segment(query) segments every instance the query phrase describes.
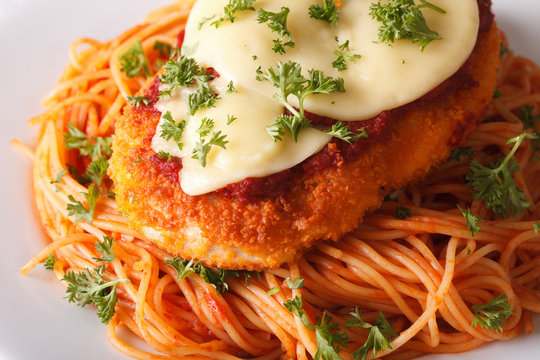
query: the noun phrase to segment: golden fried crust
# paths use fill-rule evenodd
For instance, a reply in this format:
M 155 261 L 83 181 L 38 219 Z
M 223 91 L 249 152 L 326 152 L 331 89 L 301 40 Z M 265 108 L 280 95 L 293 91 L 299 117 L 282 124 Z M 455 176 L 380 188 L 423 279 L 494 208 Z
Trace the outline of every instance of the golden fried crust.
M 194 197 L 184 194 L 178 182 L 174 182 L 155 169 L 150 160 L 155 153 L 149 147 L 159 119 L 159 115 L 148 111 L 135 111 L 129 106 L 117 124 L 109 173 L 114 181 L 119 210 L 128 212 L 129 225 L 170 253 L 184 258 L 201 260 L 204 264 L 226 268 L 256 270 L 275 267 L 295 260 L 316 241 L 323 239 L 336 240 L 356 227 L 366 212 L 379 206 L 386 190 L 395 189 L 422 178 L 430 168 L 448 157 L 450 151 L 464 140 L 482 118 L 494 91 L 499 48 L 499 32 L 494 23 L 490 31 L 482 34 L 472 56 L 472 73 L 479 86 L 471 89 L 457 91 L 445 98 L 424 104 L 412 105 L 404 115 L 393 123 L 389 141 L 367 145 L 355 161 L 329 168 L 295 181 L 291 191 L 278 198 L 249 203 L 242 202 L 238 199 L 221 197 L 212 193 Z

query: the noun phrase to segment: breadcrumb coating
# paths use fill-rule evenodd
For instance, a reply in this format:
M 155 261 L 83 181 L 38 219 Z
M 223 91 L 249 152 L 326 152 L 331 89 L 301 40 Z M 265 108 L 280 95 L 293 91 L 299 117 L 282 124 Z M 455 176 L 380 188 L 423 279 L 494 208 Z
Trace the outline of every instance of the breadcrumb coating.
M 277 198 L 248 202 L 211 193 L 199 196 L 189 196 L 182 191 L 180 184 L 156 169 L 150 159 L 155 154 L 151 147 L 151 140 L 159 120 L 159 113 L 126 106 L 123 117 L 117 122 L 109 173 L 114 182 L 119 211 L 126 211 L 130 226 L 171 254 L 188 259 L 197 259 L 209 266 L 236 269 L 257 270 L 276 267 L 296 260 L 315 243 L 322 240 L 337 240 L 356 227 L 366 212 L 377 208 L 386 194 L 391 190 L 422 179 L 431 168 L 446 159 L 452 149 L 461 144 L 482 119 L 494 92 L 499 58 L 499 31 L 493 23 L 490 31 L 481 33 L 471 59 L 473 77 L 479 83 L 477 87 L 452 92 L 446 97 L 428 102 L 419 102 L 411 105 L 402 117 L 393 122 L 389 140 L 368 144 L 357 159 L 295 179 L 290 191 Z

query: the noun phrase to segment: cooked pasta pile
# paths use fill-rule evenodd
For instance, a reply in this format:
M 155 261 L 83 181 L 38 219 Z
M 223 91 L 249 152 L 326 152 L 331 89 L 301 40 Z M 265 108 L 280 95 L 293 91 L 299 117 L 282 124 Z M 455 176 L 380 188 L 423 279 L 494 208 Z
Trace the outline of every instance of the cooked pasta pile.
M 314 325 L 331 315 L 334 326 L 329 333 L 345 332 L 348 338 L 347 349 L 337 343 L 330 344 L 343 359 L 352 359 L 350 352 L 363 347 L 369 332 L 369 328 L 344 326 L 356 306 L 365 322 L 372 323 L 383 313 L 396 331 L 389 348 L 378 351 L 376 355 L 396 359 L 414 358 L 427 353 L 451 353 L 467 351 L 492 340 L 507 340 L 533 331 L 532 313 L 540 313 L 540 235 L 535 224 L 540 218 L 540 161 L 533 141 L 525 139 L 515 155 L 520 169 L 513 176 L 531 204 L 521 213 L 503 220 L 473 196 L 465 180 L 472 157 L 484 164 L 500 159 L 511 150 L 508 140 L 525 132 L 537 132 L 539 128 L 526 128 L 523 119 L 528 105 L 537 107 L 527 114 L 534 117 L 540 107 L 540 68 L 530 61 L 503 49 L 498 90 L 485 120 L 464 144 L 462 157 L 455 156 L 436 169 L 421 183 L 392 193 L 379 210 L 367 216 L 355 231 L 336 242 L 321 243 L 303 256 L 297 264 L 244 276 L 227 278 L 228 291 L 220 293 L 195 272 L 180 280 L 176 270 L 164 262 L 173 258 L 129 228 L 123 214 L 117 212 L 108 178 L 102 182 L 92 221 L 75 221 L 67 206 L 78 202 L 87 208 L 88 184 L 82 185 L 66 162 L 83 173 L 89 161 L 75 150 L 66 149 L 64 135 L 71 123 L 90 138 L 111 136 L 123 106 L 146 83 L 145 76 L 125 77 L 118 59 L 139 39 L 154 74 L 162 63 L 158 50 L 153 47 L 156 41 L 174 46 L 189 14 L 189 1 L 181 1 L 150 14 L 143 24 L 133 28 L 111 41 L 103 43 L 90 39 L 79 39 L 70 49 L 69 63 L 58 84 L 45 98 L 46 112 L 29 121 L 42 128 L 35 150 L 15 142 L 33 161 L 33 180 L 36 205 L 51 243 L 21 270 L 26 273 L 52 253 L 56 259 L 53 270 L 60 280 L 70 271 L 77 272 L 103 265 L 95 245 L 108 237 L 113 239 L 115 259 L 106 264 L 103 273 L 104 280 L 129 279 L 117 284 L 116 312 L 106 327 L 110 341 L 121 352 L 136 359 L 226 359 L 247 358 L 266 359 L 311 359 L 317 353 L 319 332 L 306 327 L 301 319 L 283 305 L 289 300 L 301 299 L 308 322 Z M 512 314 L 502 323 L 503 331 L 492 331 L 473 323 L 475 318 L 472 306 L 484 304 L 501 295 L 506 296 Z M 156 353 L 151 355 L 127 344 L 117 333 L 118 327 L 125 327 L 154 348 Z M 478 224 L 480 231 L 473 235 L 458 206 L 483 219 Z M 304 286 L 292 290 L 286 280 L 304 279 Z

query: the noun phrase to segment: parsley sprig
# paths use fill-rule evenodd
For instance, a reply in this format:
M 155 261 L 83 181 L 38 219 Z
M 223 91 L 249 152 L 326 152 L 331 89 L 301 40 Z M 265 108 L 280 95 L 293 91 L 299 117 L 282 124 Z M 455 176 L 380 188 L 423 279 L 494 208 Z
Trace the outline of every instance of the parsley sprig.
M 286 53 L 285 47 L 289 47 L 293 48 L 295 44 L 292 40 L 291 34 L 287 27 L 287 18 L 290 11 L 289 7 L 281 7 L 281 11 L 276 13 L 267 11 L 261 8 L 258 11 L 258 17 L 257 19 L 259 23 L 266 23 L 271 30 L 279 35 L 279 38 L 273 40 L 274 45 L 273 50 L 275 52 L 282 55 Z
M 360 133 L 355 134 L 350 130 L 348 126 L 338 120 L 329 130 L 325 131 L 325 133 L 332 136 L 340 139 L 348 143 L 352 143 L 356 141 L 361 138 L 368 138 L 368 134 L 366 133 L 365 128 L 361 128 Z
M 165 264 L 169 265 L 175 269 L 177 273 L 177 278 L 181 280 L 187 278 L 190 274 L 195 274 L 203 278 L 205 282 L 216 288 L 216 292 L 222 293 L 228 291 L 229 287 L 226 281 L 228 277 L 240 277 L 240 272 L 235 270 L 229 270 L 218 268 L 213 268 L 207 267 L 197 261 L 183 259 L 175 257 L 165 261 Z
M 236 17 L 237 12 L 247 11 L 249 10 L 254 11 L 255 9 L 252 5 L 257 0 L 229 0 L 229 2 L 224 8 L 224 15 L 211 23 L 211 26 L 215 26 L 217 28 L 225 21 L 229 21 L 234 24 Z
M 477 159 L 473 159 L 470 164 L 471 171 L 466 177 L 467 183 L 472 189 L 474 199 L 479 200 L 483 200 L 487 207 L 491 209 L 494 213 L 499 214 L 506 218 L 509 216 L 514 216 L 523 212 L 531 204 L 526 200 L 524 192 L 517 185 L 512 174 L 520 169 L 517 162 L 513 157 L 524 139 L 538 139 L 538 136 L 530 133 L 524 133 L 509 140 L 507 144 L 514 144 L 513 148 L 506 156 L 490 166 L 483 166 Z
M 310 17 L 328 22 L 332 26 L 336 26 L 338 22 L 339 18 L 339 10 L 336 6 L 334 0 L 324 0 L 322 5 L 314 4 L 310 6 L 309 11 Z
M 375 321 L 373 325 L 367 323 L 362 320 L 360 312 L 356 306 L 354 311 L 349 314 L 353 317 L 346 321 L 345 327 L 361 327 L 369 330 L 368 338 L 363 346 L 359 349 L 353 352 L 354 359 L 357 360 L 361 359 L 363 360 L 367 359 L 367 355 L 370 349 L 372 350 L 372 357 L 375 358 L 378 352 L 387 349 L 392 349 L 392 348 L 389 342 L 396 338 L 398 334 L 397 334 L 392 326 L 385 317 L 383 313 L 379 310 L 379 316 Z
M 95 257 L 92 258 L 95 260 L 101 262 L 109 263 L 113 261 L 116 257 L 113 250 L 113 245 L 114 239 L 110 237 L 104 235 L 103 242 L 96 241 L 94 245 L 95 247 L 103 256 L 99 258 Z
M 285 63 L 278 62 L 275 69 L 271 67 L 267 70 L 267 74 L 258 74 L 259 79 L 268 81 L 279 90 L 273 97 L 277 102 L 281 102 L 292 115 L 281 115 L 276 118 L 274 123 L 266 127 L 267 131 L 275 141 L 281 141 L 283 135 L 287 132 L 291 134 L 295 142 L 297 141 L 299 132 L 310 125 L 310 121 L 304 117 L 304 100 L 308 95 L 323 94 L 328 94 L 334 92 L 345 92 L 343 78 L 336 78 L 326 77 L 322 71 L 316 70 L 309 70 L 309 79 L 305 78 L 301 73 L 301 66 L 295 62 L 289 61 Z M 290 94 L 298 99 L 299 109 L 295 109 L 288 101 Z
M 383 4 L 379 2 L 370 6 L 370 16 L 382 24 L 379 28 L 378 38 L 381 43 L 393 44 L 395 40 L 406 39 L 410 40 L 414 43 L 418 43 L 422 52 L 425 48 L 431 41 L 441 39 L 440 35 L 429 28 L 421 11 L 422 8 L 428 8 L 442 14 L 447 13 L 442 9 L 425 0 L 420 0 L 421 5 L 416 5 L 414 0 L 388 0 L 388 4 Z
M 53 270 L 54 268 L 55 262 L 56 264 L 57 259 L 53 254 L 49 254 L 46 258 L 44 264 L 45 269 L 49 270 Z
M 349 40 L 346 40 L 344 43 L 338 46 L 338 50 L 335 50 L 334 53 L 337 57 L 332 63 L 332 65 L 336 70 L 341 71 L 347 70 L 348 66 L 347 63 L 354 63 L 361 58 L 361 55 L 355 54 L 352 53 L 349 47 Z
M 92 183 L 89 188 L 87 193 L 82 193 L 86 199 L 87 207 L 84 206 L 82 202 L 77 200 L 71 195 L 68 196 L 68 198 L 71 203 L 68 203 L 67 208 L 68 212 L 68 216 L 75 215 L 75 220 L 74 224 L 77 224 L 80 220 L 90 223 L 93 221 L 95 206 L 99 197 L 99 191 L 97 187 Z
M 89 304 L 93 303 L 97 309 L 97 314 L 103 323 L 108 323 L 114 314 L 116 304 L 118 299 L 116 290 L 119 283 L 129 281 L 126 279 L 118 279 L 110 281 L 106 281 L 103 276 L 106 267 L 101 266 L 91 270 L 87 268 L 77 273 L 69 270 L 61 280 L 66 282 L 68 285 L 65 298 L 70 302 L 76 302 L 79 306 L 84 307 Z
M 474 238 L 476 234 L 477 233 L 481 231 L 481 229 L 479 225 L 478 225 L 482 220 L 479 216 L 472 214 L 471 209 L 467 207 L 467 210 L 462 209 L 458 204 L 457 206 L 458 210 L 459 210 L 466 220 L 467 227 L 471 232 L 472 237 Z
M 177 87 L 186 87 L 194 85 L 197 87 L 196 91 L 189 94 L 185 99 L 189 114 L 193 115 L 200 109 L 207 107 L 212 107 L 218 98 L 216 93 L 211 87 L 209 82 L 214 79 L 214 75 L 207 73 L 205 68 L 199 68 L 198 64 L 195 59 L 187 57 L 183 55 L 176 59 L 174 54 L 164 67 L 164 71 L 160 76 L 162 84 L 169 85 L 169 89 L 161 92 L 160 97 L 172 95 L 172 91 Z
M 509 309 L 511 308 L 507 297 L 501 294 L 490 301 L 482 305 L 473 305 L 472 309 L 475 316 L 471 325 L 474 327 L 480 326 L 483 328 L 488 330 L 501 332 L 503 330 L 502 326 L 514 313 Z
M 134 44 L 119 57 L 121 71 L 122 71 L 130 78 L 138 76 L 144 76 L 148 77 L 152 75 L 151 74 L 149 63 L 145 53 L 143 49 L 141 40 L 137 40 Z
M 177 145 L 180 151 L 183 149 L 182 136 L 186 125 L 186 121 L 182 120 L 178 123 L 174 120 L 169 110 L 167 110 L 162 116 L 163 122 L 161 126 L 161 130 L 160 137 L 161 137 L 168 142 L 171 138 Z

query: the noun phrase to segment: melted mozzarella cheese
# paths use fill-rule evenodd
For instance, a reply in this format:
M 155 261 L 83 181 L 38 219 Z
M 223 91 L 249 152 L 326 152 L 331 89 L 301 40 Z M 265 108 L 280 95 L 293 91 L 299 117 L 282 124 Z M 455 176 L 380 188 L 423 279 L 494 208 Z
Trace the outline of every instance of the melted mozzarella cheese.
M 238 12 L 234 23 L 224 22 L 217 28 L 211 25 L 212 20 L 204 22 L 210 16 L 220 17 L 226 4 L 225 0 L 199 0 L 192 9 L 186 28 L 184 45 L 192 50 L 190 54 L 201 66 L 214 68 L 221 76 L 211 84 L 220 96 L 214 107 L 197 111 L 192 117 L 187 114 L 184 98 L 190 89 L 173 92 L 173 97 L 160 100 L 157 106 L 161 112 L 170 111 L 175 121 L 186 120 L 187 125 L 183 135 L 184 148 L 180 150 L 174 141 L 166 141 L 159 136 L 161 121 L 154 137 L 152 146 L 155 151 L 165 151 L 182 158 L 183 167 L 180 174 L 182 190 L 190 195 L 204 194 L 249 177 L 262 177 L 290 168 L 317 152 L 330 140 L 329 136 L 313 128 L 303 129 L 296 144 L 289 134 L 276 143 L 265 130 L 283 110 L 283 106 L 271 97 L 278 91 L 267 81 L 257 81 L 255 75 L 259 67 L 264 71 L 280 62 L 291 60 L 300 64 L 306 77 L 309 69 L 322 70 L 326 76 L 343 77 L 346 91 L 341 93 L 311 95 L 306 100 L 303 107 L 310 112 L 344 121 L 368 120 L 382 111 L 398 107 L 413 101 L 430 91 L 457 71 L 469 56 L 475 45 L 479 22 L 477 0 L 432 0 L 434 4 L 444 9 L 447 14 L 440 14 L 427 8 L 421 9 L 429 27 L 439 33 L 443 39 L 430 42 L 423 52 L 409 40 L 396 41 L 393 46 L 377 43 L 379 23 L 370 17 L 369 10 L 372 0 L 345 0 L 340 11 L 338 25 L 334 27 L 323 21 L 310 18 L 308 10 L 314 0 L 257 0 L 253 6 L 278 13 L 283 5 L 290 9 L 287 26 L 295 43 L 294 48 L 286 47 L 286 55 L 276 54 L 272 49 L 274 39 L 280 37 L 264 24 L 257 23 L 257 11 Z M 205 168 L 191 156 L 199 137 L 197 130 L 205 116 L 215 121 L 214 130 L 227 135 L 226 150 L 213 146 L 209 154 Z M 348 40 L 351 52 L 362 56 L 339 73 L 332 65 L 339 45 Z M 231 80 L 238 92 L 227 95 L 225 86 Z M 227 126 L 228 115 L 238 118 Z M 296 98 L 291 96 L 288 100 L 297 107 Z

